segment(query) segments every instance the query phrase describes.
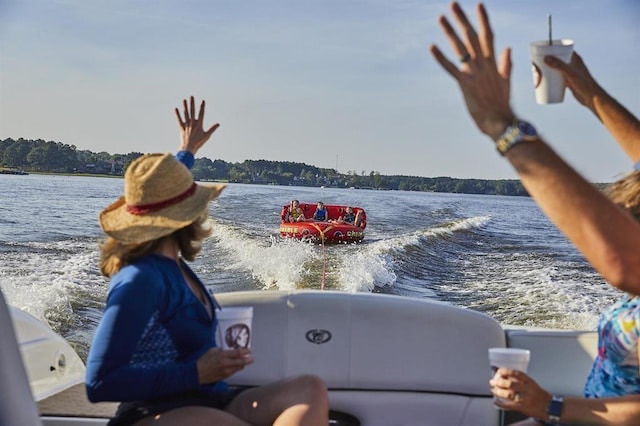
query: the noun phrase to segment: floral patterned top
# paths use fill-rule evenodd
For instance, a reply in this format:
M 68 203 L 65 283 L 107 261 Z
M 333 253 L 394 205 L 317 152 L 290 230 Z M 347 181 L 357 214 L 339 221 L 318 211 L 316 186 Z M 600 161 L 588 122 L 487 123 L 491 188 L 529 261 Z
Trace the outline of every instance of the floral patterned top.
M 634 394 L 640 394 L 640 376 L 638 354 L 638 342 L 640 334 L 640 296 L 626 295 L 601 315 L 598 326 L 598 352 L 584 389 L 585 398 L 599 398 L 619 396 Z

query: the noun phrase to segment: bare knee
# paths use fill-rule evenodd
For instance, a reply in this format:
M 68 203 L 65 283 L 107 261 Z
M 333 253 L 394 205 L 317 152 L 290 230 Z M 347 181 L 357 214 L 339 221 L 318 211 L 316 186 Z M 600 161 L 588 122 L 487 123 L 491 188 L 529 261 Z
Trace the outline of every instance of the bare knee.
M 225 409 L 231 413 L 253 424 L 262 425 L 266 424 L 273 425 L 327 425 L 329 406 L 327 387 L 323 380 L 313 375 L 301 375 L 288 378 L 266 385 L 250 389 L 237 396 Z
M 328 408 L 328 396 L 327 387 L 324 381 L 320 377 L 313 375 L 308 374 L 297 376 L 291 379 L 291 386 L 295 389 L 296 393 L 299 392 L 300 397 L 315 404 L 325 404 Z
M 328 420 L 329 404 L 327 388 L 326 384 L 320 377 L 312 375 L 302 375 L 286 380 L 289 390 L 289 405 L 277 419 L 274 425 L 289 425 L 293 424 L 300 425 L 328 425 Z
M 326 383 L 319 377 L 314 375 L 306 374 L 285 379 L 276 385 L 284 392 L 280 394 L 279 402 L 282 404 L 281 409 L 297 405 L 307 405 L 312 411 L 321 412 L 328 412 L 329 406 L 328 393 Z

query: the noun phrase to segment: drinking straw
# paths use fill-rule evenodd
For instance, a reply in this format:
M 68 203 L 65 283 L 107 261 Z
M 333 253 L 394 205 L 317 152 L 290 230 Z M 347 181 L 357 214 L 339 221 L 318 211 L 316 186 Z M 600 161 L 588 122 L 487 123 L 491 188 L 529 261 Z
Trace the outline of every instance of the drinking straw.
M 548 14 L 548 35 L 549 45 L 552 45 L 552 19 L 551 14 Z

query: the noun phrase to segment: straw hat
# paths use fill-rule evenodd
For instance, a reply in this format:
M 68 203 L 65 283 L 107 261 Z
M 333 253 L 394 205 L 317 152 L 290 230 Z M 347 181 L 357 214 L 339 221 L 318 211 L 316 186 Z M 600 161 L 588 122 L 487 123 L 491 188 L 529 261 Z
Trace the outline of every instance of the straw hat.
M 209 202 L 219 196 L 225 186 L 221 184 L 197 185 L 188 169 L 171 154 L 146 154 L 132 162 L 125 173 L 125 195 L 101 212 L 99 220 L 102 228 L 106 234 L 121 242 L 129 244 L 150 241 L 170 234 L 177 230 L 187 226 L 206 213 Z

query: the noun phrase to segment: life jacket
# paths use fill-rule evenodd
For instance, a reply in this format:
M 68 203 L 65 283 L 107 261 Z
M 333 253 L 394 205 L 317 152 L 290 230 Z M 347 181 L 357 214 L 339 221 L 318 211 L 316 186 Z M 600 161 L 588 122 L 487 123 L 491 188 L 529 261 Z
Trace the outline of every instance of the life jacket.
M 326 208 L 324 208 L 320 210 L 318 209 L 316 210 L 313 217 L 314 220 L 324 221 L 328 219 L 328 213 Z
M 299 207 L 298 208 L 294 208 L 290 210 L 290 214 L 293 219 L 297 219 L 302 215 L 303 215 L 302 209 Z

